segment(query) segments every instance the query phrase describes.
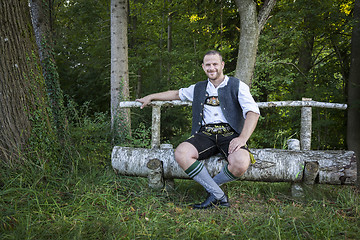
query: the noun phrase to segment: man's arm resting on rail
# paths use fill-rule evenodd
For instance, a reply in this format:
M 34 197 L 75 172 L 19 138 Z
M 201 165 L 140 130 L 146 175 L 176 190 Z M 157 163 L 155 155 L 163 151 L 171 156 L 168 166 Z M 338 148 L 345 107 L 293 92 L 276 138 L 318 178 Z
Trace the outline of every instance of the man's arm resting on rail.
M 137 99 L 135 100 L 141 103 L 142 103 L 141 109 L 143 108 L 151 102 L 151 101 L 156 100 L 164 101 L 175 100 L 181 100 L 179 96 L 179 90 L 171 90 L 167 91 L 158 93 L 151 94 L 139 99 Z
M 257 113 L 250 111 L 246 113 L 246 117 L 242 131 L 239 137 L 235 138 L 230 142 L 229 147 L 229 154 L 230 154 L 240 149 L 240 147 L 244 146 L 252 134 L 255 129 L 260 115 Z

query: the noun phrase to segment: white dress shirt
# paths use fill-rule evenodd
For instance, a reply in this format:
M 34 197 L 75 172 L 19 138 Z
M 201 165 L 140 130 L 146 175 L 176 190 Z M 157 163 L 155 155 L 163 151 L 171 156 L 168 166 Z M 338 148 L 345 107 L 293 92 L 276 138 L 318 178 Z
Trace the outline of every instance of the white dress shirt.
M 240 81 L 239 86 L 238 96 L 238 100 L 243 112 L 244 119 L 246 119 L 246 113 L 250 111 L 260 114 L 260 112 L 257 104 L 254 100 L 250 92 L 249 86 L 239 80 Z M 204 110 L 203 114 L 204 114 L 203 124 L 227 123 L 227 121 L 221 110 L 220 106 L 211 106 L 204 104 Z M 194 84 L 186 88 L 179 89 L 179 96 L 182 101 L 193 101 L 195 84 Z M 229 78 L 227 75 L 224 80 L 217 88 L 208 80 L 206 91 L 210 96 L 218 96 L 218 89 L 227 85 Z

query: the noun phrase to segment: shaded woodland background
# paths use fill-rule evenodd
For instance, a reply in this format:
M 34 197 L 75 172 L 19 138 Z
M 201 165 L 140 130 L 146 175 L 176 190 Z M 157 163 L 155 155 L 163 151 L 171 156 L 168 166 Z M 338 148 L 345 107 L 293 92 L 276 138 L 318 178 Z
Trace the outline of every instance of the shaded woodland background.
M 256 101 L 268 101 L 299 100 L 303 97 L 309 97 L 316 101 L 347 103 L 347 81 L 349 77 L 350 65 L 353 1 L 326 0 L 322 1 L 296 0 L 298 1 L 278 1 L 267 23 L 260 36 L 258 54 L 252 88 L 252 92 Z M 240 29 L 238 12 L 233 1 L 185 1 L 165 0 L 146 1 L 134 0 L 129 3 L 129 59 L 131 100 L 150 93 L 185 87 L 198 81 L 203 80 L 205 76 L 201 68 L 202 55 L 209 49 L 217 49 L 223 53 L 226 64 L 226 73 L 232 75 L 235 71 Z M 110 25 L 109 0 L 78 0 L 59 3 L 55 9 L 53 30 L 55 42 L 56 61 L 60 78 L 60 84 L 65 94 L 80 105 L 87 103 L 92 112 L 108 112 L 110 99 L 109 91 L 110 59 Z M 285 139 L 292 137 L 298 138 L 300 122 L 300 109 L 279 108 L 262 110 L 262 117 L 251 143 L 253 147 L 283 147 Z M 312 149 L 346 149 L 346 111 L 319 109 L 314 109 L 314 117 Z M 190 129 L 190 109 L 169 108 L 163 111 L 162 124 L 162 139 L 177 144 L 188 136 Z M 145 129 L 151 125 L 150 109 L 146 111 L 132 111 L 132 128 L 137 128 L 141 122 L 145 122 Z
M 0 0 L 0 239 L 161 239 L 165 237 L 172 239 L 250 239 L 357 239 L 359 235 L 360 203 L 358 187 L 342 185 L 335 186 L 316 184 L 305 189 L 305 199 L 294 199 L 290 193 L 290 183 L 268 183 L 239 181 L 228 184 L 227 191 L 233 202 L 230 211 L 192 211 L 188 204 L 202 200 L 206 194 L 196 182 L 176 179 L 176 191 L 150 191 L 146 178 L 119 176 L 115 174 L 111 164 L 110 154 L 114 144 L 142 147 L 150 147 L 151 108 L 132 110 L 132 135 L 114 139 L 111 133 L 110 115 L 110 60 L 110 0 Z M 351 104 L 356 109 L 359 96 L 360 43 L 360 24 L 353 19 L 360 19 L 360 1 L 354 0 L 278 0 L 260 36 L 255 72 L 250 89 L 257 101 L 301 100 L 303 96 L 318 101 Z M 128 29 L 130 84 L 130 101 L 150 93 L 185 87 L 205 78 L 201 65 L 203 54 L 210 49 L 217 49 L 223 53 L 226 64 L 226 74 L 233 75 L 235 71 L 241 27 L 235 1 L 185 0 L 130 0 L 129 4 Z M 313 108 L 313 120 L 312 149 L 359 149 L 359 111 L 348 118 L 349 111 Z M 300 124 L 300 108 L 272 108 L 262 110 L 262 116 L 250 143 L 251 148 L 286 148 L 286 139 L 299 138 Z M 191 110 L 187 107 L 162 108 L 162 141 L 176 145 L 190 135 Z M 261 8 L 267 1 L 257 0 L 257 8 Z M 352 133 L 352 146 L 347 142 Z

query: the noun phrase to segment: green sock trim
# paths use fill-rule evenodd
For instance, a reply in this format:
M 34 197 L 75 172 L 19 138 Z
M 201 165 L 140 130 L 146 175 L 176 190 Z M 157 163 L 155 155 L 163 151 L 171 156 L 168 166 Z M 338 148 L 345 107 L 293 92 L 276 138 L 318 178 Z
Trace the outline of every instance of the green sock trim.
M 231 173 L 228 169 L 228 164 L 224 166 L 224 172 L 230 179 L 234 180 L 239 179 Z
M 199 174 L 203 168 L 204 167 L 203 163 L 199 162 L 201 161 L 196 160 L 189 168 L 185 170 L 185 173 L 191 178 L 192 178 Z

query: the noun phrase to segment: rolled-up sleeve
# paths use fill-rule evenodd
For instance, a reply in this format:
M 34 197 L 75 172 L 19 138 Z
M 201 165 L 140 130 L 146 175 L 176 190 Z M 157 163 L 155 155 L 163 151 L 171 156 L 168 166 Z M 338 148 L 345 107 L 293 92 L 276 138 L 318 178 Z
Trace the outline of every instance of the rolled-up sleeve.
M 183 88 L 179 89 L 179 96 L 182 101 L 191 101 L 191 102 L 193 101 L 194 93 L 195 84 L 192 85 L 187 88 Z
M 238 96 L 238 100 L 242 109 L 244 118 L 245 120 L 247 112 L 251 111 L 256 113 L 260 115 L 260 111 L 258 106 L 256 102 L 254 100 L 250 92 L 250 89 L 247 84 L 246 84 L 241 81 L 240 80 Z

